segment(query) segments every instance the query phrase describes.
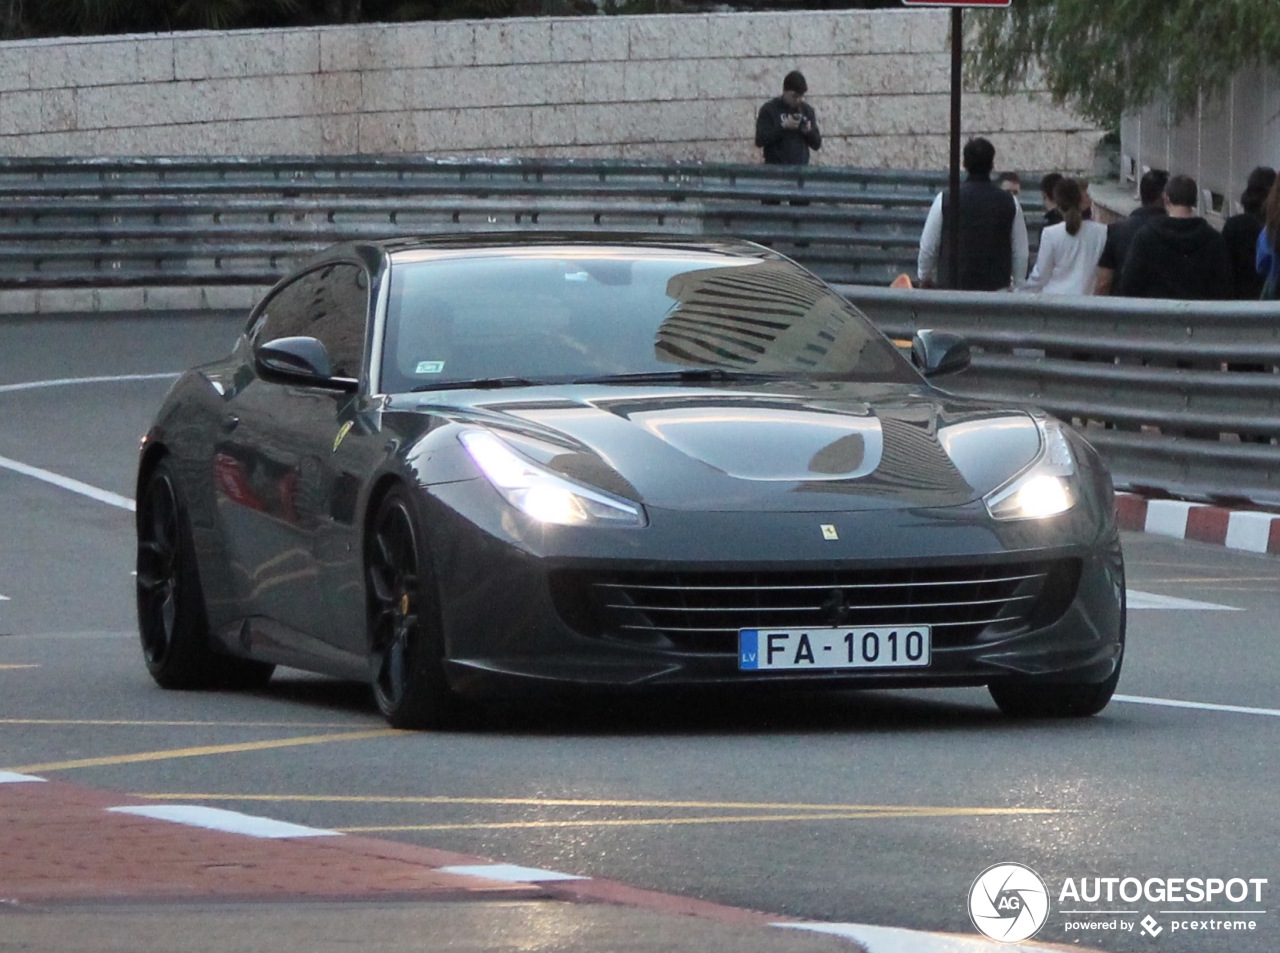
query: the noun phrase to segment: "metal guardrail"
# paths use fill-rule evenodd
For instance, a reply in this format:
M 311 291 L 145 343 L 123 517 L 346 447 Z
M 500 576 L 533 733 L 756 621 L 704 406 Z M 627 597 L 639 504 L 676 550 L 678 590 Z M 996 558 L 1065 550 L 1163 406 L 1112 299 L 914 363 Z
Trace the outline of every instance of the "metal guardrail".
M 1196 499 L 1239 500 L 1280 508 L 1280 311 L 1268 304 L 1175 302 L 887 289 L 893 275 L 913 271 L 923 217 L 946 174 L 879 170 L 608 160 L 437 161 L 424 158 L 0 158 L 0 288 L 271 284 L 298 259 L 335 241 L 356 237 L 495 229 L 556 230 L 594 228 L 612 232 L 729 235 L 768 243 L 838 285 L 884 329 L 895 336 L 930 326 L 963 333 L 975 348 L 972 368 L 943 384 L 962 393 L 1030 402 L 1077 423 L 1108 460 L 1119 485 Z M 1026 206 L 1035 247 L 1038 208 Z
M 180 284 L 263 284 L 281 276 L 295 261 L 334 242 L 351 238 L 481 229 L 598 229 L 618 232 L 729 235 L 770 244 L 832 282 L 887 283 L 897 274 L 914 269 L 919 236 L 931 198 L 945 185 L 945 173 L 807 167 L 610 160 L 434 160 L 418 157 L 0 159 L 0 288 Z
M 1117 486 L 1189 499 L 1280 507 L 1280 307 L 1268 302 L 1195 302 L 1118 298 L 1072 298 L 1025 294 L 909 290 L 846 286 L 840 290 L 890 336 L 906 336 L 926 326 L 964 334 L 974 350 L 971 368 L 939 383 L 945 388 L 971 396 L 1025 401 L 1075 423 L 1108 462 Z

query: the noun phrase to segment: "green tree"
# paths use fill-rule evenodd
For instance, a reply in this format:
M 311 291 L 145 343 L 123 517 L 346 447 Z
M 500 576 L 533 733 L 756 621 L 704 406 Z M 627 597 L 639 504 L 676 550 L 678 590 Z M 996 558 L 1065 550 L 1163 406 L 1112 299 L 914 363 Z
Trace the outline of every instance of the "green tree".
M 1179 114 L 1195 107 L 1200 93 L 1220 93 L 1242 67 L 1280 65 L 1280 21 L 1275 0 L 1014 0 L 1008 9 L 968 17 L 966 75 L 991 92 L 1010 92 L 1027 88 L 1029 79 L 1039 71 L 1056 102 L 1072 102 L 1086 117 L 1104 127 L 1115 128 L 1122 112 L 1139 108 L 1164 93 Z

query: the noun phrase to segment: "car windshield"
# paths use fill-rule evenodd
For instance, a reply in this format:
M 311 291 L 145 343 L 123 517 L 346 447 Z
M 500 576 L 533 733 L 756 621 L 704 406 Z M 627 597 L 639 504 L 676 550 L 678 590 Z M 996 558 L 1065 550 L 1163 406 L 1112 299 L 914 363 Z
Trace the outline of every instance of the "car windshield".
M 743 379 L 918 381 L 910 366 L 860 312 L 811 274 L 785 261 L 673 249 L 578 246 L 537 246 L 417 257 L 404 255 L 393 260 L 381 376 L 382 391 L 388 393 L 511 382 L 715 383 Z

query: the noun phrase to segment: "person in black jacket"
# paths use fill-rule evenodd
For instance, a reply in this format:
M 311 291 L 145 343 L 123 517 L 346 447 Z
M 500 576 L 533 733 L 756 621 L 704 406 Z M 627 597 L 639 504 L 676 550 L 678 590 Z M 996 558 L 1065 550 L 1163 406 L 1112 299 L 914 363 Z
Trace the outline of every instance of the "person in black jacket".
M 1193 300 L 1218 300 L 1230 298 L 1232 291 L 1231 265 L 1222 235 L 1197 214 L 1198 187 L 1194 178 L 1177 174 L 1169 180 L 1164 191 L 1165 217 L 1153 219 L 1135 235 L 1124 261 L 1119 290 L 1123 296 Z
M 1125 258 L 1134 237 L 1140 229 L 1152 220 L 1167 215 L 1163 196 L 1170 174 L 1164 170 L 1150 169 L 1144 173 L 1139 182 L 1139 192 L 1140 206 L 1123 219 L 1108 225 L 1107 241 L 1098 265 L 1098 277 L 1095 295 L 1119 294 L 1120 278 Z
M 821 137 L 815 111 L 805 100 L 808 87 L 804 76 L 799 70 L 793 70 L 784 77 L 782 94 L 766 102 L 759 110 L 756 124 L 755 145 L 763 150 L 763 161 L 768 164 L 807 165 L 810 160 L 810 152 L 821 149 Z
M 1264 203 L 1277 177 L 1276 170 L 1260 165 L 1251 171 L 1240 199 L 1242 212 L 1229 217 L 1224 223 L 1222 233 L 1232 264 L 1234 297 L 1243 300 L 1260 300 L 1265 278 L 1255 268 L 1258 237 L 1265 224 Z

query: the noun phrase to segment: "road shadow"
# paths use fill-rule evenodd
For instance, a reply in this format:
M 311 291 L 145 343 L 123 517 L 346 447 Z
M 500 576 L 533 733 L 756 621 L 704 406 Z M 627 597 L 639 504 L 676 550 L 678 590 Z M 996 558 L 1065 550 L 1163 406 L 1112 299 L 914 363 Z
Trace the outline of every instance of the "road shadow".
M 1000 713 L 984 689 L 882 690 L 762 690 L 746 686 L 679 691 L 571 694 L 472 705 L 453 733 L 571 737 L 640 736 L 738 736 L 780 734 L 874 734 L 991 731 L 1095 730 L 1109 719 L 1107 713 L 1093 719 L 1015 720 Z M 379 718 L 368 685 L 284 670 L 255 696 L 324 711 L 326 717 L 338 713 Z

